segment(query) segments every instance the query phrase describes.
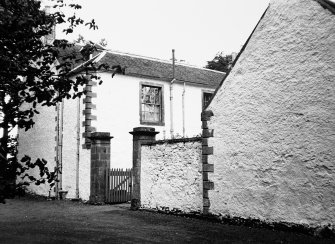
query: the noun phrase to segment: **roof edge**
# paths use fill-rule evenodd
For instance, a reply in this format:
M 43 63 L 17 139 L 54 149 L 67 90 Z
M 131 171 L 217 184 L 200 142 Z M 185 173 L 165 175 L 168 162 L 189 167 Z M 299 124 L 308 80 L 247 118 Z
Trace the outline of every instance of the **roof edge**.
M 106 51 L 103 51 L 99 54 L 97 55 L 100 55 L 93 60 L 92 61 L 96 63 L 100 61 L 106 54 Z
M 316 1 L 323 7 L 327 9 L 334 14 L 335 14 L 335 2 L 328 0 L 314 0 Z
M 207 105 L 205 106 L 204 110 L 206 110 L 209 106 L 216 95 L 219 89 L 220 89 L 234 67 L 241 55 L 244 51 L 249 42 L 255 31 L 259 25 L 261 21 L 264 17 L 269 8 L 270 4 L 269 3 L 268 7 L 267 7 L 259 20 L 253 30 L 244 44 L 236 57 L 232 64 L 232 68 L 228 71 L 223 79 L 219 85 L 216 89 Z
M 152 79 L 165 82 L 171 82 L 172 78 L 170 77 L 159 77 L 147 75 L 141 75 L 133 73 L 127 73 L 126 76 L 137 77 L 137 78 Z M 205 87 L 211 89 L 216 89 L 216 86 L 209 85 L 208 83 L 200 82 L 189 81 L 187 80 L 175 79 L 175 83 L 183 84 L 184 82 L 192 85 L 197 86 Z M 99 70 L 101 71 L 97 71 L 97 73 L 106 73 L 113 72 L 110 70 Z
M 69 77 L 70 76 L 79 72 L 81 72 L 80 69 L 80 68 L 85 66 L 87 64 L 91 62 L 94 62 L 95 60 L 96 59 L 102 54 L 104 53 L 102 52 L 100 53 L 99 53 L 85 62 L 77 66 L 70 71 L 68 73 Z
M 134 54 L 117 51 L 111 50 L 106 50 L 107 53 L 115 54 L 119 55 L 132 57 L 136 58 L 140 58 L 153 61 L 170 64 L 172 65 L 172 62 L 162 59 L 150 57 Z M 226 72 L 223 72 L 215 70 L 205 68 L 194 65 L 181 63 L 180 62 L 176 62 L 176 66 L 182 66 L 199 69 L 222 74 L 226 74 Z

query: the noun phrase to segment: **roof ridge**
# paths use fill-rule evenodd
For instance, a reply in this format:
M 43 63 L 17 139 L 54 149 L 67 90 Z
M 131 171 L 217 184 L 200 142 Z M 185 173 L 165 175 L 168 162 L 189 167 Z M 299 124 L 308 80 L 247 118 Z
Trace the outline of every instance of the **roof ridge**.
M 156 58 L 146 56 L 135 54 L 124 52 L 119 51 L 115 50 L 104 50 L 108 53 L 114 54 L 127 56 L 144 59 L 154 61 L 163 63 L 172 64 L 172 62 L 168 60 Z M 209 71 L 218 73 L 222 74 L 226 74 L 227 73 L 215 70 L 205 68 L 194 65 L 177 62 L 176 61 L 176 66 L 182 66 L 199 69 Z

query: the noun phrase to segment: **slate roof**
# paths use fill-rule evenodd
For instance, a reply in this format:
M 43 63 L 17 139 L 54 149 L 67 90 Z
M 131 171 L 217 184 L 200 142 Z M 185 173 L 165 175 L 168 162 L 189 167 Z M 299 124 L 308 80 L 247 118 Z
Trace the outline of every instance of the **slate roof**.
M 103 56 L 96 64 L 99 65 L 104 63 L 109 65 L 110 67 L 114 65 L 120 65 L 123 69 L 125 66 L 125 75 L 129 75 L 133 76 L 150 78 L 162 80 L 171 81 L 173 76 L 173 72 L 172 63 L 167 61 L 155 59 L 147 58 L 139 56 L 112 52 L 107 51 Z M 202 68 L 199 68 L 191 66 L 176 64 L 175 67 L 175 79 L 178 81 L 195 84 L 204 85 L 210 88 L 214 88 L 214 89 L 218 86 L 225 76 L 225 73 Z
M 64 48 L 58 48 L 58 60 L 61 64 L 62 63 L 66 61 L 71 63 L 73 68 L 77 67 L 82 64 L 86 61 L 80 51 L 83 47 L 79 45 L 75 45 L 70 47 Z M 102 50 L 99 45 L 98 47 L 97 45 L 97 50 L 93 52 L 92 56 L 94 57 L 98 54 L 102 52 Z
M 58 48 L 58 60 L 61 64 L 62 63 L 65 61 L 71 62 L 74 67 L 81 64 L 83 62 L 80 60 L 82 57 L 82 55 L 80 53 L 81 46 L 71 46 L 73 47 L 63 48 Z M 70 59 L 71 55 L 74 58 Z M 77 60 L 79 61 L 76 61 Z

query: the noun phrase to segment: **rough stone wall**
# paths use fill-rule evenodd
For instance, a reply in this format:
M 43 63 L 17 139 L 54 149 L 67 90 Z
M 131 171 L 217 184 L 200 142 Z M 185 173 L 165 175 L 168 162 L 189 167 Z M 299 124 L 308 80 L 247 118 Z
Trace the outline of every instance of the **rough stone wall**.
M 213 111 L 214 115 L 208 123 L 209 128 L 214 129 L 214 138 L 210 138 L 208 144 L 214 147 L 214 155 L 209 156 L 209 163 L 214 163 L 214 173 L 209 174 L 210 180 L 214 182 L 215 189 L 209 192 L 210 208 L 211 213 L 247 218 L 253 218 L 269 221 L 305 224 L 311 227 L 330 224 L 334 226 L 335 222 L 335 71 L 335 15 L 314 0 L 279 0 L 273 1 L 232 71 L 219 90 L 208 109 Z
M 145 208 L 158 209 L 169 209 L 170 211 L 179 210 L 186 213 L 193 212 L 201 212 L 203 207 L 202 178 L 201 141 L 190 141 L 188 142 L 167 143 L 148 145 L 142 145 L 141 150 L 141 206 Z

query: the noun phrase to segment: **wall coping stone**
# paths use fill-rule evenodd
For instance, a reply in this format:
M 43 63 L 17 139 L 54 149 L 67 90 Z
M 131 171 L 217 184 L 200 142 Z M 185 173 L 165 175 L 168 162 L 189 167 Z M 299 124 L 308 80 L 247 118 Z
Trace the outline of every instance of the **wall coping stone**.
M 133 128 L 133 131 L 129 132 L 130 134 L 135 135 L 155 135 L 159 133 L 160 132 L 155 131 L 155 128 L 151 127 L 137 127 Z
M 170 144 L 183 142 L 183 143 L 199 141 L 200 143 L 202 140 L 202 138 L 200 137 L 194 137 L 190 138 L 185 138 L 171 139 L 159 140 L 152 142 L 143 142 L 142 145 L 146 145 L 148 146 L 150 145 L 165 144 L 165 143 Z
M 113 138 L 112 135 L 111 137 L 109 132 L 94 132 L 89 136 L 88 137 L 88 138 L 93 139 L 104 139 L 108 140 Z
M 134 129 L 133 127 L 133 132 L 141 131 L 142 132 L 155 132 L 155 128 L 151 127 L 135 127 Z

